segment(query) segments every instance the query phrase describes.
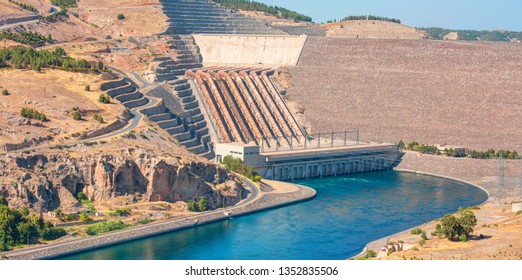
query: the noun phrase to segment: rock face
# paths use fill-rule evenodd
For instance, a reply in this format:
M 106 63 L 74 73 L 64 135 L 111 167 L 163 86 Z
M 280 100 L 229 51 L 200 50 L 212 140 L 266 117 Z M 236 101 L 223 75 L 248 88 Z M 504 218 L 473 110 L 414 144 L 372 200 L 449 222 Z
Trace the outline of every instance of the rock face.
M 164 201 L 171 202 L 195 200 L 204 195 L 207 199 L 209 208 L 213 209 L 225 205 L 234 205 L 242 198 L 245 191 L 241 185 L 235 181 L 233 176 L 224 169 L 212 164 L 200 162 L 181 163 L 176 159 L 170 160 L 160 159 L 144 152 L 129 151 L 127 156 L 92 155 L 87 157 L 77 158 L 61 154 L 22 156 L 7 156 L 0 160 L 1 171 L 0 194 L 7 198 L 11 206 L 18 207 L 25 205 L 39 211 L 48 211 L 60 207 L 65 210 L 74 209 L 81 206 L 73 196 L 82 190 L 92 201 L 108 201 L 119 196 L 127 196 L 133 201 Z

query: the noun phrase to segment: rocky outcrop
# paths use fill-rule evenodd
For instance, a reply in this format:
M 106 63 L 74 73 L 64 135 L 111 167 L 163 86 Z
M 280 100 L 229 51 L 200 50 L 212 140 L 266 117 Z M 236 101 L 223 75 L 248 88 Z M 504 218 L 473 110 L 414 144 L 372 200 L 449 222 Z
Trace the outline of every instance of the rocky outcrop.
M 210 209 L 236 204 L 243 196 L 244 190 L 231 174 L 219 166 L 202 162 L 193 162 L 183 163 L 178 159 L 162 159 L 144 152 L 129 150 L 126 156 L 94 155 L 78 158 L 60 154 L 40 154 L 28 156 L 18 156 L 8 155 L 0 161 L 0 167 L 4 167 L 0 174 L 3 178 L 0 182 L 0 194 L 7 198 L 10 205 L 15 207 L 28 206 L 38 211 L 48 211 L 60 207 L 64 209 L 74 209 L 82 206 L 72 197 L 82 190 L 92 201 L 108 201 L 120 196 L 126 196 L 131 201 L 164 201 L 171 202 L 195 200 L 202 196 L 206 196 Z

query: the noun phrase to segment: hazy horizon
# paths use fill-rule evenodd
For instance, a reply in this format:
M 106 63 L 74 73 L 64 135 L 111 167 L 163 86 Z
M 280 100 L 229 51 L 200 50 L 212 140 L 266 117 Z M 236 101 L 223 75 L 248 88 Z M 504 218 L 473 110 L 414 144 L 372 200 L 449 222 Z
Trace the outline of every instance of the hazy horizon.
M 492 1 L 478 0 L 474 1 L 468 0 L 457 1 L 445 0 L 425 2 L 409 0 L 386 1 L 382 0 L 360 1 L 346 1 L 324 0 L 320 2 L 308 0 L 255 0 L 271 5 L 275 5 L 293 10 L 312 17 L 315 23 L 325 23 L 329 20 L 338 20 L 351 15 L 372 15 L 400 19 L 403 24 L 415 27 L 437 27 L 449 29 L 470 30 L 499 30 L 522 31 L 522 0 L 502 0 Z

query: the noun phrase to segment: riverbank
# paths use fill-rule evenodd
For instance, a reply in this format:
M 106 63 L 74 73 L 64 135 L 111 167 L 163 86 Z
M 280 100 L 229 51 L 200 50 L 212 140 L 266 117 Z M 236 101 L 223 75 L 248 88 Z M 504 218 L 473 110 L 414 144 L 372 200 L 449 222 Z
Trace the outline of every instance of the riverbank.
M 511 206 L 510 201 L 517 199 L 518 175 L 515 168 L 520 165 L 520 161 L 506 161 L 505 185 L 506 199 L 501 201 L 492 197 L 498 189 L 498 162 L 494 160 L 466 159 L 459 159 L 425 155 L 409 152 L 404 155 L 403 162 L 394 170 L 399 171 L 430 175 L 462 182 L 484 190 L 488 195 L 489 199 L 480 205 L 474 212 L 477 218 L 477 226 L 473 234 L 475 238 L 467 242 L 453 242 L 430 235 L 439 221 L 435 220 L 418 227 L 427 232 L 428 238 L 423 246 L 419 244 L 420 235 L 412 235 L 409 229 L 368 243 L 365 248 L 356 258 L 364 255 L 367 250 L 371 250 L 377 253 L 389 243 L 403 242 L 404 251 L 397 252 L 388 256 L 381 253 L 376 259 L 480 259 L 522 259 L 522 226 L 522 216 L 511 212 Z
M 100 235 L 26 249 L 1 253 L 9 259 L 49 259 L 91 250 L 140 239 L 175 231 L 224 220 L 234 217 L 240 216 L 313 199 L 316 194 L 315 190 L 307 187 L 298 186 L 292 191 L 288 191 L 287 183 L 268 181 L 267 184 L 271 184 L 273 191 L 267 192 L 259 192 L 257 185 L 248 180 L 243 179 L 252 194 L 242 202 L 235 206 L 202 213 L 197 215 L 134 227 L 129 229 Z

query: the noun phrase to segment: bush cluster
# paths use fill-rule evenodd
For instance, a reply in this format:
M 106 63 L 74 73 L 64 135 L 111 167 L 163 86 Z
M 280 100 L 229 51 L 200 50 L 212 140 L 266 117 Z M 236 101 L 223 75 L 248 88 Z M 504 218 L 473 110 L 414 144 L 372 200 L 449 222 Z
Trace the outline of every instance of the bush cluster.
M 98 99 L 99 101 L 100 102 L 106 104 L 110 103 L 111 98 L 110 97 L 108 94 L 102 94 L 104 93 L 100 94 Z
M 34 47 L 44 46 L 46 43 L 53 43 L 52 37 L 47 36 L 47 37 L 37 32 L 26 31 L 19 33 L 8 31 L 4 31 L 0 33 L 0 40 L 5 39 L 17 42 L 23 44 L 30 45 Z
M 100 123 L 104 123 L 104 121 L 103 117 L 97 114 L 94 114 L 93 117 L 93 119 L 99 122 Z
M 51 51 L 44 50 L 38 51 L 29 47 L 23 48 L 1 49 L 0 52 L 0 66 L 11 66 L 20 69 L 33 69 L 39 71 L 43 68 L 58 68 L 67 71 L 77 72 L 81 71 L 98 70 L 90 67 L 92 66 L 85 60 L 81 59 L 77 60 L 72 58 L 67 55 L 63 48 L 58 47 Z
M 23 9 L 30 11 L 36 14 L 38 14 L 38 10 L 33 6 L 28 4 L 18 2 L 13 0 L 10 0 L 8 1 L 17 5 Z
M 396 23 L 401 24 L 401 20 L 399 19 L 385 17 L 381 17 L 372 15 L 363 15 L 359 16 L 347 16 L 340 20 L 340 21 L 355 20 L 371 20 L 384 21 Z M 329 20 L 328 23 L 335 22 L 337 21 L 335 20 Z
M 87 234 L 90 235 L 95 235 L 99 234 L 116 230 L 124 229 L 125 228 L 129 226 L 121 221 L 104 221 L 106 222 L 102 222 L 95 224 L 92 225 L 87 228 Z
M 208 210 L 208 204 L 206 198 L 207 197 L 201 196 L 198 201 L 196 204 L 196 202 L 192 200 L 187 202 L 188 210 L 192 212 L 203 212 Z
M 46 240 L 54 240 L 67 234 L 63 228 L 56 228 L 49 222 L 44 222 L 42 214 L 36 215 L 35 213 L 31 213 L 27 207 L 23 207 L 19 210 L 9 208 L 6 198 L 0 195 L 0 251 L 6 251 L 18 245 L 27 244 L 33 244 L 38 242 L 38 238 L 42 238 Z
M 441 223 L 436 225 L 436 232 L 440 237 L 444 237 L 450 240 L 455 241 L 467 241 L 471 233 L 473 233 L 475 227 L 477 223 L 477 220 L 472 210 L 468 208 L 469 209 L 459 209 L 459 217 L 449 214 L 441 219 Z
M 226 166 L 226 168 L 230 170 L 238 173 L 248 178 L 253 181 L 258 183 L 260 182 L 262 178 L 258 175 L 258 173 L 254 171 L 252 167 L 244 164 L 242 160 L 240 158 L 236 158 L 231 155 L 226 155 L 223 159 L 222 163 Z
M 26 118 L 39 120 L 42 121 L 46 121 L 48 120 L 45 114 L 42 113 L 36 110 L 37 109 L 23 107 L 20 112 L 20 114 L 21 116 Z
M 509 159 L 520 159 L 520 157 L 516 151 L 504 150 L 495 151 L 494 149 L 489 149 L 485 151 L 478 151 L 474 150 L 462 149 L 445 148 L 443 151 L 446 156 L 453 157 L 466 157 L 480 159 L 498 159 L 502 154 L 502 158 Z M 398 148 L 402 150 L 407 150 L 419 152 L 425 154 L 442 155 L 441 151 L 434 145 L 430 145 L 420 144 L 419 142 L 413 141 L 406 145 L 402 139 L 398 142 Z

